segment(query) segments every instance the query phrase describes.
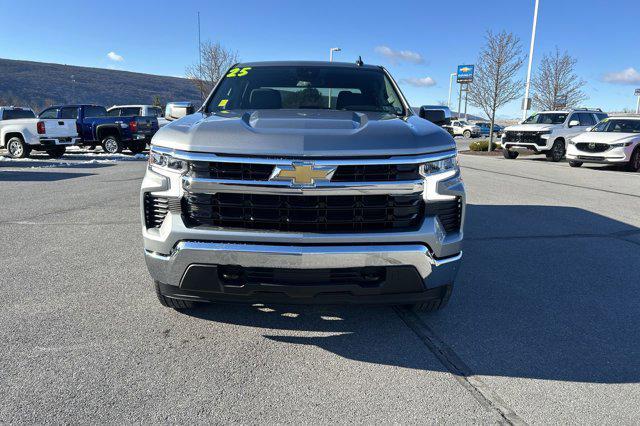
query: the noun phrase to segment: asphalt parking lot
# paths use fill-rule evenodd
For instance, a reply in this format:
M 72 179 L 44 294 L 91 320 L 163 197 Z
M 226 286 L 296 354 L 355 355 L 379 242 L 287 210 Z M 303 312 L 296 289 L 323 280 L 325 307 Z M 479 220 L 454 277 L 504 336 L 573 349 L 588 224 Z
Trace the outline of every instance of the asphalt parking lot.
M 492 423 L 639 423 L 640 395 L 640 175 L 597 166 L 572 169 L 565 163 L 547 163 L 542 156 L 514 160 L 460 155 L 469 195 L 464 259 L 451 303 L 443 312 L 418 315 L 390 307 L 335 307 L 214 305 L 181 313 L 159 306 L 143 261 L 137 193 L 146 164 L 143 158 L 76 153 L 57 160 L 0 160 L 0 238 L 3 260 L 0 264 L 0 282 L 4 299 L 0 313 L 0 422 L 40 423 L 225 422 L 260 423 L 381 423 L 473 422 Z

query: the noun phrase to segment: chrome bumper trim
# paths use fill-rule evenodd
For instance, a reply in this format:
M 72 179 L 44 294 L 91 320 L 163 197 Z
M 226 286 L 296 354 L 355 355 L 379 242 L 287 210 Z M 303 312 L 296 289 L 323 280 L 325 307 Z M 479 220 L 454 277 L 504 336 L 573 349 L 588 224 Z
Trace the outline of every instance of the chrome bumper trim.
M 191 264 L 232 265 L 252 267 L 302 269 L 343 268 L 353 267 L 409 265 L 414 266 L 423 280 L 429 279 L 430 288 L 451 283 L 455 277 L 463 252 L 444 259 L 435 259 L 424 245 L 413 244 L 409 245 L 318 246 L 280 246 L 251 244 L 217 243 L 183 241 L 178 243 L 171 255 L 163 255 L 145 250 L 145 256 L 148 268 L 154 279 L 169 285 L 179 286 L 184 273 Z
M 250 193 L 280 195 L 350 195 L 373 194 L 389 194 L 408 195 L 422 192 L 424 188 L 424 181 L 420 180 L 393 182 L 316 182 L 313 186 L 305 187 L 292 187 L 289 182 L 279 181 L 252 181 L 197 178 L 182 176 L 182 186 L 184 190 L 196 193 L 213 194 L 220 192 L 231 193 Z
M 456 150 L 448 150 L 442 152 L 427 154 L 407 156 L 394 156 L 386 158 L 359 158 L 322 160 L 322 159 L 299 157 L 296 161 L 308 161 L 318 166 L 364 165 L 393 164 L 418 164 L 428 162 L 437 161 L 456 156 Z M 216 162 L 235 163 L 268 164 L 276 166 L 281 165 L 291 165 L 292 159 L 254 157 L 237 157 L 219 156 L 215 154 L 194 152 L 171 149 L 153 145 L 151 149 L 156 152 L 170 155 L 175 158 L 190 161 Z

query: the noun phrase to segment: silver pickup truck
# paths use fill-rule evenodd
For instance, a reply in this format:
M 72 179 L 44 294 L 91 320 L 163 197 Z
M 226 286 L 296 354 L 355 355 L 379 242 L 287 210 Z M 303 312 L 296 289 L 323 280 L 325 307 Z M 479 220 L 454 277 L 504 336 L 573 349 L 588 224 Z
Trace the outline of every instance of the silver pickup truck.
M 199 111 L 166 125 L 153 136 L 147 171 L 140 189 L 145 258 L 161 304 L 180 310 L 201 302 L 364 303 L 409 305 L 420 310 L 437 310 L 448 302 L 461 259 L 466 198 L 453 139 L 447 132 L 414 114 L 393 79 L 384 68 L 360 63 L 355 64 L 318 62 L 258 62 L 237 64 L 223 77 Z

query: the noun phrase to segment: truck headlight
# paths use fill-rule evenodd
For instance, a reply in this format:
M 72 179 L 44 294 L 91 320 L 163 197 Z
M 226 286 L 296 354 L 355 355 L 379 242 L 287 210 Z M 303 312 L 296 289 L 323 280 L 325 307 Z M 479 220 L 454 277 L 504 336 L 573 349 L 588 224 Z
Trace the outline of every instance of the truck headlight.
M 457 158 L 458 157 L 454 156 L 439 160 L 430 162 L 422 164 L 420 168 L 420 174 L 424 177 L 426 177 L 445 172 L 455 170 L 456 172 L 459 168 Z
M 149 166 L 154 168 L 158 168 L 170 171 L 177 172 L 181 173 L 187 170 L 187 163 L 183 160 L 175 158 L 170 155 L 166 154 L 162 154 L 151 150 L 149 156 Z

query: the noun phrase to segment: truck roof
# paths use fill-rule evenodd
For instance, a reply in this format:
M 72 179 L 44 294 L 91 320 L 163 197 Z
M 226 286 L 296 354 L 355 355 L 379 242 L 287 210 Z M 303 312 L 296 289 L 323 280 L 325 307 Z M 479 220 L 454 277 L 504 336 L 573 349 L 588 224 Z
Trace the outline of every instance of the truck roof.
M 88 104 L 64 104 L 52 105 L 45 108 L 45 109 L 52 108 L 72 107 L 83 107 L 90 106 L 103 107 L 102 105 L 94 104 L 90 104 L 86 103 Z
M 248 67 L 271 66 L 321 66 L 326 67 L 349 68 L 356 68 L 379 69 L 382 67 L 377 65 L 364 64 L 360 66 L 355 63 L 347 62 L 312 61 L 258 61 L 256 62 L 245 62 L 236 64 L 237 67 Z

